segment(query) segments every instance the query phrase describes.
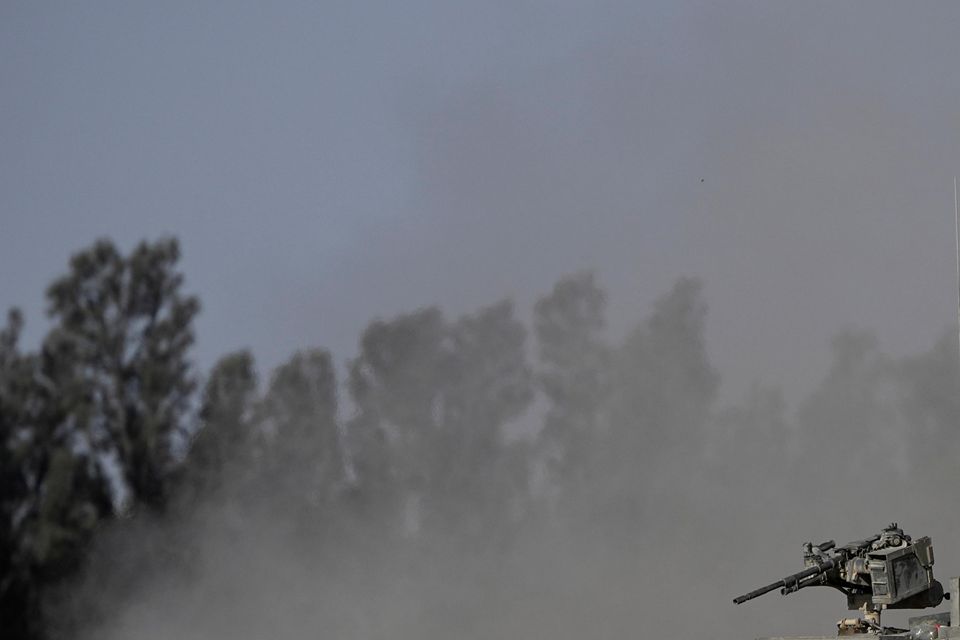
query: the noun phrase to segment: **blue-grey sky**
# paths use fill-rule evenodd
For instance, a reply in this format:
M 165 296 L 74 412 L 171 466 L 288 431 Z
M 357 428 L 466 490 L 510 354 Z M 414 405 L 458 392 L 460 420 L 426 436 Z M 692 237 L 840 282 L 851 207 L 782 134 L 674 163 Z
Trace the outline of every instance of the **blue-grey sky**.
M 263 366 L 273 366 L 301 346 L 327 346 L 340 362 L 353 355 L 358 333 L 370 319 L 438 302 L 454 315 L 512 294 L 522 312 L 563 273 L 593 267 L 611 293 L 611 328 L 620 334 L 680 275 L 702 275 L 711 309 L 707 340 L 728 392 L 738 394 L 754 379 L 806 391 L 828 364 L 828 337 L 845 324 L 874 327 L 886 348 L 897 353 L 925 349 L 956 317 L 951 177 L 960 171 L 960 6 L 947 3 L 530 2 L 296 2 L 42 3 L 11 1 L 0 4 L 0 307 L 20 306 L 27 312 L 29 343 L 44 331 L 42 291 L 74 251 L 105 235 L 128 247 L 139 239 L 174 233 L 182 240 L 187 287 L 203 299 L 196 354 L 202 367 L 229 350 L 249 345 Z

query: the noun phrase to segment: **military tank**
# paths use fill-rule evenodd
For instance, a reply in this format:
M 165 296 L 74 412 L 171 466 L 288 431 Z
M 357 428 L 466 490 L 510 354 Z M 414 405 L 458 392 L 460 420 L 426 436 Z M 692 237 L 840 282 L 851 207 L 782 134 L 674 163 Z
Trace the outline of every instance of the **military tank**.
M 732 601 L 738 605 L 775 590 L 786 596 L 802 589 L 819 586 L 832 588 L 845 595 L 848 609 L 859 612 L 859 616 L 841 619 L 837 624 L 837 636 L 868 639 L 931 640 L 942 638 L 960 638 L 960 578 L 950 578 L 947 591 L 933 575 L 934 554 L 930 537 L 912 538 L 893 522 L 877 535 L 838 546 L 832 539 L 819 544 L 803 543 L 804 569 L 775 582 L 737 597 Z M 926 609 L 939 607 L 945 599 L 951 602 L 950 611 L 909 618 L 907 629 L 882 626 L 881 613 L 888 609 Z M 805 636 L 802 640 L 827 640 L 826 636 Z M 797 638 L 790 639 L 773 637 L 769 640 L 801 640 Z

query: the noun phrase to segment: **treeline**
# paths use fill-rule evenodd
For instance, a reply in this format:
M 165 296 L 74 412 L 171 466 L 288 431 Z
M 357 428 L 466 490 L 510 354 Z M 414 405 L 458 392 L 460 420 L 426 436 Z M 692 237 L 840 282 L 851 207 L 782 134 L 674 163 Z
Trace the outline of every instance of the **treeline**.
M 938 472 L 930 460 L 949 461 L 956 451 L 957 377 L 954 342 L 945 337 L 930 353 L 898 360 L 881 355 L 869 333 L 847 332 L 834 340 L 835 362 L 820 388 L 788 419 L 779 391 L 758 386 L 738 407 L 716 407 L 719 374 L 709 361 L 704 340 L 706 307 L 698 280 L 681 278 L 623 340 L 613 344 L 605 332 L 606 295 L 589 272 L 566 277 L 535 303 L 531 336 L 508 300 L 452 320 L 433 307 L 368 324 L 341 382 L 329 352 L 318 348 L 299 351 L 261 382 L 252 355 L 245 350 L 223 356 L 201 383 L 189 356 L 199 301 L 185 292 L 176 240 L 142 243 L 125 255 L 105 240 L 73 256 L 67 273 L 46 290 L 51 328 L 35 353 L 20 349 L 21 316 L 12 311 L 0 337 L 0 621 L 5 638 L 70 637 L 80 623 L 109 619 L 151 571 L 192 570 L 203 550 L 170 523 L 198 521 L 213 510 L 240 533 L 271 523 L 290 529 L 311 556 L 335 549 L 314 568 L 319 573 L 350 563 L 375 573 L 411 549 L 412 562 L 426 563 L 446 545 L 459 558 L 501 557 L 556 528 L 615 546 L 636 544 L 639 530 L 694 531 L 717 520 L 733 494 L 751 496 L 739 517 L 768 508 L 792 493 L 794 479 L 809 476 L 808 457 L 818 441 L 834 443 L 817 471 L 823 480 L 867 472 L 880 455 L 891 462 L 892 478 L 912 478 L 919 459 L 930 482 Z M 326 629 L 326 637 L 379 637 L 348 616 Z

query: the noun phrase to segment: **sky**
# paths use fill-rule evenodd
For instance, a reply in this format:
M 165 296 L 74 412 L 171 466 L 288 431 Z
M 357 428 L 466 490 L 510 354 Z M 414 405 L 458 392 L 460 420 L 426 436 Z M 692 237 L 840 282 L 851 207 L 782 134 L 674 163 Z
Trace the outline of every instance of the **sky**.
M 43 289 L 66 268 L 69 255 L 105 235 L 125 247 L 171 233 L 181 239 L 187 289 L 202 298 L 196 358 L 204 369 L 227 351 L 249 346 L 263 368 L 277 365 L 298 348 L 325 346 L 341 364 L 354 355 L 359 333 L 370 320 L 437 303 L 453 316 L 512 295 L 522 314 L 565 273 L 593 268 L 610 293 L 611 332 L 623 335 L 681 275 L 701 276 L 710 308 L 706 337 L 727 397 L 736 398 L 755 382 L 782 386 L 793 400 L 808 392 L 829 365 L 829 338 L 845 325 L 871 328 L 892 354 L 918 352 L 955 325 L 957 300 L 952 177 L 960 172 L 960 6 L 948 3 L 832 2 L 520 2 L 36 3 L 11 0 L 0 5 L 0 308 L 19 306 L 27 313 L 26 342 L 36 344 L 45 329 Z

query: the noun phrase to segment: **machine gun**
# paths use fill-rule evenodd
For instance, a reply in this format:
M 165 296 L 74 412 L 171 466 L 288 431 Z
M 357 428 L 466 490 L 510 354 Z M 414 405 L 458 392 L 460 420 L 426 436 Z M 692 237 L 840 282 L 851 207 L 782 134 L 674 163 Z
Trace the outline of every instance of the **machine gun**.
M 832 540 L 816 545 L 804 543 L 804 561 L 805 569 L 768 585 L 735 598 L 733 603 L 740 604 L 777 589 L 785 595 L 813 586 L 827 586 L 838 590 L 846 595 L 848 608 L 863 612 L 863 621 L 842 621 L 862 629 L 880 629 L 880 612 L 884 609 L 919 609 L 938 606 L 945 597 L 942 585 L 933 577 L 932 568 L 934 561 L 932 543 L 928 536 L 914 540 L 893 522 L 879 534 L 866 539 L 852 542 L 838 548 Z

